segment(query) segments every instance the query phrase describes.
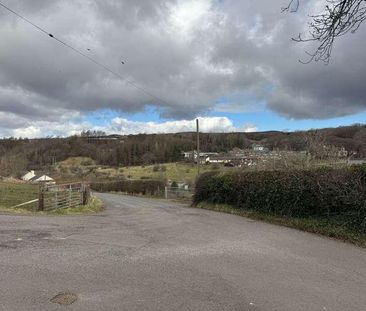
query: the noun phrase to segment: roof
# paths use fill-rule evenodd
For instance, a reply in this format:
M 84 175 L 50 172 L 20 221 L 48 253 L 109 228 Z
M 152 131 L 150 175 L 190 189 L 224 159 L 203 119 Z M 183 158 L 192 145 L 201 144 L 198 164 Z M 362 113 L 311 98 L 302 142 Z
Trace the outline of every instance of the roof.
M 30 181 L 34 182 L 49 181 L 53 181 L 54 179 L 46 175 L 37 175 L 30 179 Z

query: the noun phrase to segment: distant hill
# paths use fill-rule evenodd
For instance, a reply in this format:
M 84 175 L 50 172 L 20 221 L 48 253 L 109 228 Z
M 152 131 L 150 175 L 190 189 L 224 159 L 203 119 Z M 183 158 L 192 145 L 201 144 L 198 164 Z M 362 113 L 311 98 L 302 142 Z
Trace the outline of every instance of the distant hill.
M 184 133 L 168 134 L 111 135 L 105 136 L 76 136 L 64 138 L 22 139 L 0 139 L 0 175 L 5 176 L 17 174 L 27 169 L 39 169 L 57 162 L 65 160 L 70 157 L 87 157 L 93 159 L 98 164 L 112 166 L 127 166 L 178 161 L 182 159 L 181 151 L 195 150 L 196 140 L 196 135 L 193 131 Z M 325 144 L 344 148 L 348 151 L 354 151 L 357 157 L 366 158 L 366 125 L 353 125 L 342 127 L 307 131 L 289 132 L 274 131 L 247 133 L 200 133 L 201 150 L 205 151 L 220 152 L 228 151 L 234 148 L 250 148 L 253 143 L 261 144 L 270 149 L 291 150 L 299 151 L 307 150 L 309 138 L 316 137 Z

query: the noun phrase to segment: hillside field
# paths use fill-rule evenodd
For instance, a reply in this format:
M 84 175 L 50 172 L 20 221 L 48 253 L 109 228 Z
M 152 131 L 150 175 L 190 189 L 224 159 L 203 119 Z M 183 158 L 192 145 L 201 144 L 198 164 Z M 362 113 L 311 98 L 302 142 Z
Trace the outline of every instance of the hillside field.
M 61 162 L 56 165 L 53 175 L 55 175 L 57 181 L 70 181 L 80 179 L 94 181 L 110 179 L 117 179 L 121 178 L 130 179 L 156 179 L 169 181 L 182 182 L 186 183 L 190 185 L 194 185 L 197 174 L 197 167 L 194 163 L 179 162 L 175 162 L 160 164 L 123 167 L 117 167 L 97 166 L 90 158 L 80 157 L 74 157 Z M 231 168 L 214 165 L 200 165 L 200 173 L 215 170 L 225 171 L 233 169 Z

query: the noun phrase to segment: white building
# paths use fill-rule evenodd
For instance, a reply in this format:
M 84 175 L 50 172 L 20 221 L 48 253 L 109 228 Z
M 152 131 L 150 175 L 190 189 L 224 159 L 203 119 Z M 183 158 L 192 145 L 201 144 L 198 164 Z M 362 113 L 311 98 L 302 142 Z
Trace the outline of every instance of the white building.
M 190 160 L 195 159 L 193 160 L 197 161 L 197 151 L 191 151 L 187 152 L 182 152 L 182 156 L 183 155 L 185 159 Z M 207 157 L 212 156 L 216 156 L 219 154 L 215 152 L 200 152 L 199 155 L 201 161 L 202 161 Z
M 40 175 L 42 176 L 37 176 L 33 177 L 30 181 L 33 183 L 40 183 L 55 184 L 55 183 L 54 179 L 46 175 Z
M 267 152 L 265 153 L 269 152 L 269 149 L 265 147 L 262 145 L 257 144 L 253 144 L 252 146 L 252 150 L 255 152 Z
M 230 163 L 233 159 L 232 157 L 218 156 L 209 156 L 211 157 L 206 157 L 206 161 L 204 162 L 212 164 L 217 163 Z
M 36 175 L 34 171 L 32 170 L 30 171 L 20 178 L 25 181 L 29 181 L 33 178 L 37 176 Z

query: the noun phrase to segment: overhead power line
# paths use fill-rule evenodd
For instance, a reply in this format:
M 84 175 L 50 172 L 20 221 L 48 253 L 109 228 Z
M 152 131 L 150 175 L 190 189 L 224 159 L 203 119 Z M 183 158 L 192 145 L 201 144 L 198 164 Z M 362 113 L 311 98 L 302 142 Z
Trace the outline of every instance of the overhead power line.
M 165 100 L 157 96 L 140 86 L 126 78 L 121 75 L 93 58 L 67 43 L 46 30 L 15 11 L 10 8 L 1 2 L 0 1 L 0 6 L 13 14 L 24 21 L 45 34 L 49 37 L 55 40 L 67 48 L 71 49 L 71 50 L 90 61 L 101 68 L 117 77 L 145 94 L 158 101 L 169 105 Z M 121 63 L 124 64 L 124 62 Z

